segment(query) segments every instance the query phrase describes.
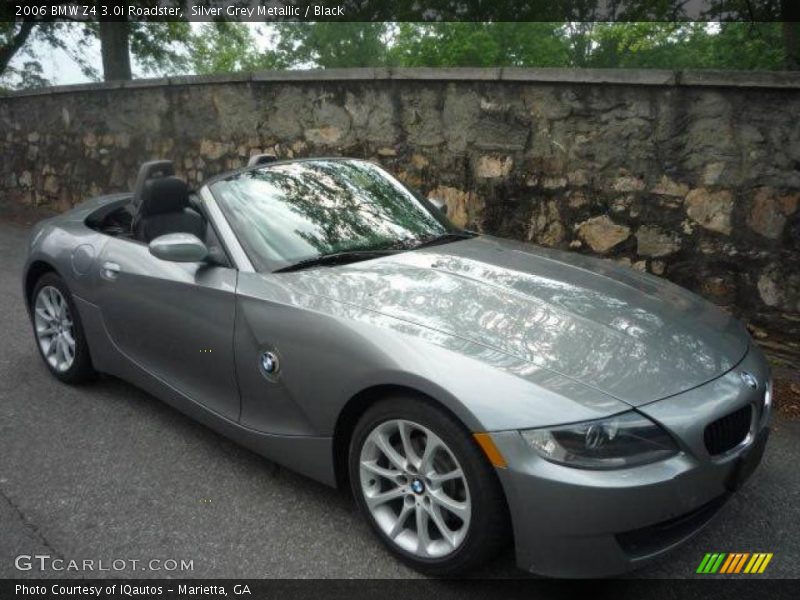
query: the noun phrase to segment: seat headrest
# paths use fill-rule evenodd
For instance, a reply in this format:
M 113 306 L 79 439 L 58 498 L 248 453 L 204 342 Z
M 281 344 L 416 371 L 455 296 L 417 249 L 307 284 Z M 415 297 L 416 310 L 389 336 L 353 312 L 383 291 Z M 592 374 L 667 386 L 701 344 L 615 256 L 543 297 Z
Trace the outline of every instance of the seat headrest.
M 144 188 L 147 181 L 160 177 L 174 175 L 175 173 L 173 165 L 171 161 L 159 159 L 143 163 L 139 170 L 133 191 L 132 206 L 134 214 L 138 214 L 143 200 L 142 196 L 144 192 Z
M 141 199 L 140 213 L 142 217 L 181 211 L 189 205 L 189 196 L 187 182 L 175 176 L 166 176 L 146 181 L 141 192 Z

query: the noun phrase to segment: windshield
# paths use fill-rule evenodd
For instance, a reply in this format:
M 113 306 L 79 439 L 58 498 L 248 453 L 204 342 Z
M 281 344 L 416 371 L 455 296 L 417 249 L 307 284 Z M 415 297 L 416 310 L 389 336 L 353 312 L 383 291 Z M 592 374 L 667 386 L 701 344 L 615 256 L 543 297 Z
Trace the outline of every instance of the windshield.
M 385 171 L 368 162 L 344 160 L 314 160 L 272 165 L 259 169 L 246 171 L 212 185 L 213 192 L 245 249 L 259 271 L 273 271 L 294 263 L 336 253 L 366 250 L 402 249 L 457 230 L 442 213 L 420 199 Z

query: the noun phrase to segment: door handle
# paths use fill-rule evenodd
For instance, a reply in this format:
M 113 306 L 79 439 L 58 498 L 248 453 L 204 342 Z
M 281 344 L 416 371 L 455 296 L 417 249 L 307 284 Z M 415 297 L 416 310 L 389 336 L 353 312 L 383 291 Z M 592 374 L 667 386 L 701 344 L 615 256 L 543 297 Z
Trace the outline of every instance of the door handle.
M 102 264 L 102 275 L 107 279 L 111 280 L 116 279 L 121 270 L 120 266 L 116 262 L 107 261 Z

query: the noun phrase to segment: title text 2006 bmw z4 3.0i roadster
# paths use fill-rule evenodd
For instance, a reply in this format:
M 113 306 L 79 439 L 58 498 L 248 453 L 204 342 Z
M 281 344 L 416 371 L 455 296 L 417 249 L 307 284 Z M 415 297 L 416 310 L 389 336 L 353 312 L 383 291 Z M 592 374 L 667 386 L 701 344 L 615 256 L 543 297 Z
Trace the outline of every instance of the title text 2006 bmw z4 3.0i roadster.
M 382 169 L 366 161 L 346 159 L 271 161 L 259 156 L 245 168 L 218 176 L 191 192 L 166 160 L 144 164 L 132 193 L 98 197 L 33 227 L 23 286 L 38 348 L 51 373 L 65 383 L 80 383 L 99 371 L 123 378 L 266 457 L 329 485 L 349 485 L 366 519 L 391 552 L 425 574 L 452 575 L 476 567 L 513 539 L 520 568 L 554 576 L 594 576 L 622 573 L 664 553 L 699 531 L 759 464 L 766 443 L 771 407 L 769 364 L 739 322 L 698 297 L 665 281 L 604 261 L 460 230 L 450 223 L 437 202 L 420 198 Z

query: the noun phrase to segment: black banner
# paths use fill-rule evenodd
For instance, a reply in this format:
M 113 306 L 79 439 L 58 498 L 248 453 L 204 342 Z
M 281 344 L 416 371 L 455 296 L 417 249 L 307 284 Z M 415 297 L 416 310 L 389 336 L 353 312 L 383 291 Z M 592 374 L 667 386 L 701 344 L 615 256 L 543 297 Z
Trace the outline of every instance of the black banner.
M 309 599 L 380 600 L 433 598 L 437 600 L 501 599 L 610 598 L 617 600 L 652 600 L 686 598 L 718 598 L 741 600 L 757 597 L 776 599 L 795 597 L 797 582 L 792 580 L 771 580 L 742 576 L 738 579 L 723 579 L 713 576 L 697 580 L 633 580 L 563 581 L 542 579 L 498 580 L 314 580 L 176 580 L 172 579 L 116 580 L 109 579 L 41 580 L 0 580 L 0 596 L 3 600 L 33 598 L 52 600 L 79 598 L 106 600 L 126 600 L 132 598 L 191 600 L 202 598 L 208 600 L 236 599 L 279 600 Z
M 521 22 L 736 21 L 764 22 L 773 21 L 800 22 L 800 3 L 796 0 L 5 0 L 0 20 L 79 21 L 146 21 L 150 20 L 227 21 L 273 22 L 278 21 L 409 22 L 465 21 L 486 22 Z

